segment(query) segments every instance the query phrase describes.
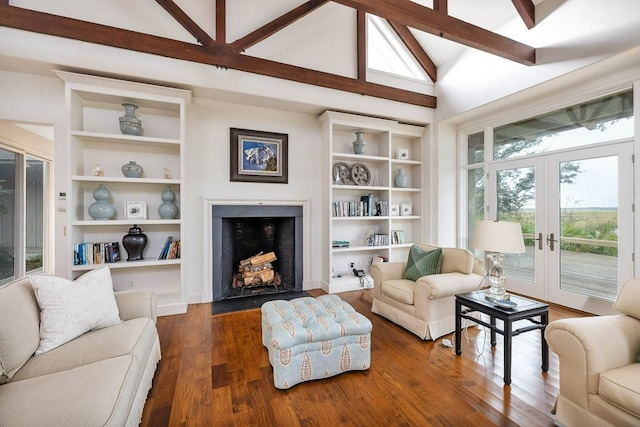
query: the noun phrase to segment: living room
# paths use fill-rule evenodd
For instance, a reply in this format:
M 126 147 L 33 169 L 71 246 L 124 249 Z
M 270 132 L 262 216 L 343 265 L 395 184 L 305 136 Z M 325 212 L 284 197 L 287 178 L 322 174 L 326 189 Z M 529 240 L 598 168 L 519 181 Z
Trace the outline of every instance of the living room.
M 159 5 L 108 5 L 106 10 L 92 10 L 72 1 L 43 5 L 33 1 L 11 1 L 0 7 L 4 17 L 0 19 L 0 92 L 4 101 L 0 107 L 0 120 L 15 123 L 45 125 L 51 128 L 53 145 L 51 216 L 46 240 L 50 245 L 44 258 L 48 272 L 74 279 L 72 244 L 67 237 L 72 207 L 61 195 L 71 193 L 65 82 L 50 70 L 56 70 L 150 84 L 192 92 L 185 116 L 184 170 L 180 179 L 181 237 L 185 244 L 178 305 L 167 305 L 165 314 L 184 312 L 188 305 L 207 304 L 212 298 L 207 206 L 217 202 L 292 203 L 305 205 L 303 289 L 329 289 L 326 237 L 330 224 L 322 212 L 328 212 L 328 155 L 325 150 L 319 116 L 326 111 L 348 112 L 360 117 L 372 117 L 425 127 L 423 154 L 424 172 L 421 240 L 444 246 L 466 247 L 468 240 L 465 215 L 466 201 L 461 182 L 461 156 L 464 136 L 487 126 L 511 122 L 635 86 L 640 78 L 638 7 L 632 0 L 618 2 L 534 0 L 536 25 L 529 31 L 511 1 L 488 2 L 479 18 L 507 22 L 487 22 L 502 33 L 536 47 L 536 64 L 528 66 L 488 53 L 446 40 L 426 52 L 439 59 L 437 81 L 420 82 L 371 71 L 368 76 L 378 84 L 438 99 L 435 108 L 339 90 L 204 63 L 200 63 L 18 29 L 20 25 L 27 26 L 22 15 L 13 15 L 12 8 L 24 8 L 193 43 L 193 37 Z M 338 2 L 328 2 L 297 21 L 246 50 L 248 55 L 355 79 L 358 73 L 356 11 Z M 230 128 L 280 133 L 288 135 L 288 180 L 287 184 L 230 181 Z M 232 42 L 305 2 L 292 1 L 274 6 L 248 1 L 226 5 L 226 41 Z M 197 5 L 177 3 L 211 35 L 216 35 L 215 3 Z M 116 290 L 154 287 L 136 276 L 132 283 L 121 273 Z M 456 0 L 449 0 L 450 13 L 455 13 Z M 126 155 L 122 155 L 122 163 L 134 160 Z

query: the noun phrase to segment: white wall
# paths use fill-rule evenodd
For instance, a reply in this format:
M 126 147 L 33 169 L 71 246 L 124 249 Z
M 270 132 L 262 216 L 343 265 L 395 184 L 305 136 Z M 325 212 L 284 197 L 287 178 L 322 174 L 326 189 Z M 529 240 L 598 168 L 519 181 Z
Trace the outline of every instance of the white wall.
M 439 79 L 435 89 L 438 98 L 437 121 L 447 120 L 471 110 L 597 63 L 634 48 L 640 46 L 640 2 L 636 0 L 545 0 L 536 6 L 536 26 L 528 31 L 519 18 L 499 29 L 499 33 L 536 48 L 536 65 L 526 66 L 486 53 L 472 49 L 438 69 Z
M 189 302 L 199 302 L 200 293 L 212 292 L 206 278 L 206 264 L 211 262 L 206 256 L 206 239 L 211 237 L 203 234 L 205 221 L 203 205 L 206 199 L 224 200 L 277 201 L 309 200 L 310 240 L 304 242 L 312 262 L 305 266 L 304 288 L 319 287 L 321 253 L 328 249 L 321 246 L 320 237 L 321 230 L 320 203 L 322 190 L 321 169 L 321 147 L 319 123 L 315 115 L 288 112 L 237 104 L 196 99 L 188 112 L 186 158 L 185 194 L 182 202 L 190 205 L 192 214 L 184 223 L 184 240 L 189 246 L 190 253 L 204 255 L 200 257 L 188 257 L 182 260 L 186 273 L 187 295 Z M 288 134 L 288 184 L 230 182 L 230 127 L 282 133 Z

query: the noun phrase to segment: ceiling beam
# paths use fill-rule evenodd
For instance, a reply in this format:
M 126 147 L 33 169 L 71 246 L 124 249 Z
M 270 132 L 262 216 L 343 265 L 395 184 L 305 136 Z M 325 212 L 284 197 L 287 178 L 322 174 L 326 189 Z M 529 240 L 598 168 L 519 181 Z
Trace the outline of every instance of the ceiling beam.
M 176 59 L 222 67 L 317 86 L 431 108 L 436 108 L 436 98 L 433 96 L 368 82 L 329 73 L 317 71 L 237 53 L 223 43 L 215 42 L 210 46 L 204 46 L 79 20 L 61 16 L 0 4 L 0 26 L 8 27 L 38 33 L 140 52 Z
M 226 0 L 216 0 L 215 11 L 216 33 L 216 40 L 220 43 L 226 43 Z
M 366 13 L 358 10 L 356 15 L 357 47 L 357 59 L 356 57 L 357 65 L 357 79 L 364 81 L 366 80 L 367 70 L 367 42 L 366 44 L 367 36 L 367 22 Z
M 291 24 L 327 2 L 329 0 L 311 0 L 303 4 L 284 14 L 258 29 L 230 44 L 233 50 L 237 52 L 241 52 L 265 39 L 280 30 Z
M 195 37 L 198 42 L 205 46 L 209 46 L 213 45 L 214 41 L 203 29 L 199 26 L 178 6 L 171 0 L 156 0 L 156 2 L 162 6 L 167 12 L 191 34 Z
M 536 25 L 535 20 L 535 6 L 531 0 L 511 0 L 528 29 L 532 29 Z
M 433 7 L 434 11 L 435 11 L 448 15 L 448 0 L 433 0 Z
M 407 26 L 395 24 L 393 21 L 388 21 L 389 24 L 398 35 L 402 41 L 433 82 L 437 82 L 437 68 L 431 59 L 411 32 Z
M 536 58 L 536 50 L 532 47 L 513 40 L 460 20 L 420 5 L 409 0 L 332 0 L 338 3 L 382 17 L 397 24 L 423 31 L 526 65 L 534 65 Z

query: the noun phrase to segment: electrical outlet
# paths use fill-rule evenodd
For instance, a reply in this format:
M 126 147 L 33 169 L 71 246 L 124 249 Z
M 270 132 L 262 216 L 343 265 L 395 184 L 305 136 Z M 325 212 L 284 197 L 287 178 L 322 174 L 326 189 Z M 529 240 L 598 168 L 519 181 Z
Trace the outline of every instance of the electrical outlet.
M 133 280 L 129 280 L 128 283 L 128 287 L 129 289 L 133 289 L 134 288 L 134 284 Z

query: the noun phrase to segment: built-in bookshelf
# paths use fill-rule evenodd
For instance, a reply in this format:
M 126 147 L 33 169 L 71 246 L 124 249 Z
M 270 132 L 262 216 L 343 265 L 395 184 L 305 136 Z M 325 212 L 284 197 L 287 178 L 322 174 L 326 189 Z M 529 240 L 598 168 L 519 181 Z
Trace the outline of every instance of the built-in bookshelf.
M 180 204 L 180 195 L 183 184 L 186 107 L 192 98 L 189 91 L 86 75 L 57 71 L 56 73 L 65 83 L 68 162 L 69 177 L 66 195 L 68 223 L 69 276 L 75 278 L 89 270 L 109 265 L 115 290 L 146 289 L 155 291 L 158 303 L 158 314 L 162 315 L 186 312 L 187 307 L 184 289 L 184 273 L 178 251 L 174 249 L 173 255 L 158 259 L 158 253 L 163 248 L 168 235 L 177 242 L 181 240 L 182 218 L 188 215 L 187 207 Z M 135 224 L 148 237 L 142 260 L 128 261 L 122 239 Z M 101 185 L 110 191 L 110 202 L 115 209 L 114 215 L 108 219 L 95 219 L 89 215 L 89 207 L 96 201 L 92 192 Z M 139 135 L 123 134 L 120 129 L 119 117 L 126 115 L 122 103 L 136 104 L 136 115 L 142 122 L 143 133 Z M 162 219 L 157 209 L 163 201 L 160 194 L 168 187 L 175 193 L 179 216 L 169 219 Z M 106 242 L 119 244 L 119 260 L 112 256 L 109 263 L 99 246 Z M 122 167 L 133 161 L 145 169 L 141 177 L 125 176 Z M 78 262 L 80 249 L 85 262 Z
M 369 272 L 372 262 L 383 260 L 406 260 L 411 244 L 423 240 L 423 192 L 424 172 L 423 163 L 424 127 L 401 124 L 391 120 L 379 119 L 329 111 L 319 117 L 322 126 L 324 186 L 323 197 L 323 218 L 326 218 L 328 233 L 324 238 L 323 245 L 327 249 L 323 256 L 322 286 L 325 291 L 333 293 L 357 289 L 362 286 L 372 286 L 372 281 Z M 366 145 L 365 154 L 355 154 L 352 142 L 356 139 L 356 132 L 361 132 Z M 361 281 L 353 272 L 353 268 L 366 271 L 365 281 Z M 395 181 L 399 168 L 406 177 L 406 182 Z

